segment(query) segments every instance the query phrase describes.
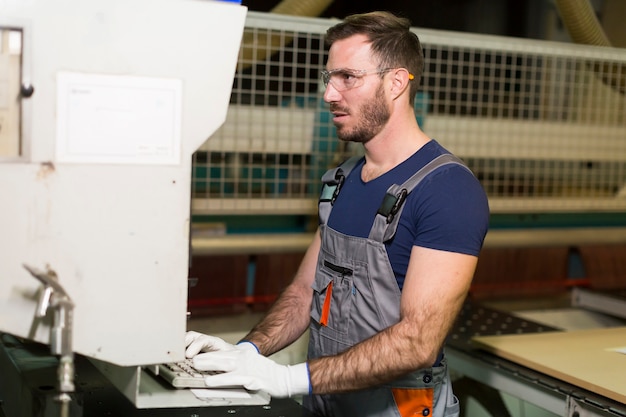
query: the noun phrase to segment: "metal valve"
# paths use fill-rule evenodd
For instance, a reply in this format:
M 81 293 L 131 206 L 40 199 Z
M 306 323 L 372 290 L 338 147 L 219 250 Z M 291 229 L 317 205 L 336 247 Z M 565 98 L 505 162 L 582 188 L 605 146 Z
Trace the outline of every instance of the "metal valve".
M 44 272 L 27 265 L 22 265 L 29 273 L 44 285 L 38 301 L 36 312 L 36 317 L 44 318 L 50 308 L 54 311 L 54 317 L 53 326 L 50 331 L 50 345 L 52 354 L 60 356 L 58 375 L 59 394 L 56 399 L 61 405 L 61 417 L 69 417 L 69 403 L 71 399 L 70 393 L 74 392 L 75 388 L 74 381 L 74 366 L 72 346 L 72 333 L 73 311 L 74 305 L 69 296 L 58 281 L 57 274 L 49 268 Z

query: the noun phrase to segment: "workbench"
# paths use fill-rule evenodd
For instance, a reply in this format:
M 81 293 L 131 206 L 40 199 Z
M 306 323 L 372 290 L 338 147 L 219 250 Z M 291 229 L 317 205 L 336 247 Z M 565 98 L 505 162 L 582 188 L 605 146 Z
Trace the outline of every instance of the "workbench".
M 518 317 L 508 312 L 486 307 L 480 304 L 467 302 L 460 314 L 456 324 L 449 337 L 446 350 L 449 365 L 453 373 L 469 379 L 495 392 L 508 394 L 560 416 L 571 417 L 626 417 L 626 404 L 586 388 L 545 372 L 545 368 L 540 367 L 530 361 L 521 362 L 511 355 L 506 358 L 483 349 L 475 340 L 493 340 L 485 337 L 510 339 L 516 335 L 520 335 L 520 341 L 512 344 L 522 343 L 523 337 L 537 337 L 543 335 L 553 339 L 553 343 L 559 343 L 559 336 L 563 337 L 561 345 L 565 348 L 570 337 L 566 331 Z M 462 403 L 465 396 L 473 396 L 472 392 L 480 392 L 474 385 L 467 393 L 455 385 L 455 393 L 460 396 Z M 626 368 L 621 390 L 626 394 Z M 525 354 L 533 357 L 532 345 Z M 593 355 L 589 354 L 587 360 L 594 361 Z

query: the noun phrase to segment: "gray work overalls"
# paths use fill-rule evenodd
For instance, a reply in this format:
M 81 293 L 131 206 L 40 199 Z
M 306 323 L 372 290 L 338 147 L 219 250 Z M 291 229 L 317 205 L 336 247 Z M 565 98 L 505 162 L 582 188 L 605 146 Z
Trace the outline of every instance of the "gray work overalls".
M 441 165 L 450 163 L 463 164 L 459 159 L 449 154 L 444 154 L 433 160 L 401 185 L 394 184 L 388 190 L 367 239 L 344 235 L 330 228 L 326 225 L 333 204 L 344 180 L 359 158 L 352 158 L 341 166 L 327 172 L 322 179 L 324 185 L 319 205 L 321 246 L 313 288 L 314 292 L 311 311 L 310 337 L 308 359 L 337 354 L 398 322 L 400 318 L 400 304 L 401 294 L 383 243 L 394 236 L 405 198 L 426 175 Z M 313 395 L 304 398 L 304 405 L 318 414 L 329 417 L 390 417 L 421 416 L 454 417 L 459 415 L 459 404 L 452 391 L 445 357 L 436 366 L 412 372 L 393 382 L 369 389 L 335 395 Z

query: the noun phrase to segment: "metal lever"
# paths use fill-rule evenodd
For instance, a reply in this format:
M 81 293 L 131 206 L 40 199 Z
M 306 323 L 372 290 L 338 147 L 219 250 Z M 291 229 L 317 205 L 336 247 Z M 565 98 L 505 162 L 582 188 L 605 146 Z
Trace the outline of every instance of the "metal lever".
M 61 403 L 61 417 L 69 417 L 69 403 L 71 399 L 70 393 L 75 391 L 74 379 L 74 366 L 72 346 L 72 333 L 73 311 L 74 305 L 69 296 L 58 281 L 57 275 L 51 268 L 44 272 L 24 264 L 24 268 L 34 277 L 42 283 L 44 287 L 37 304 L 36 316 L 40 318 L 44 317 L 50 307 L 54 310 L 54 320 L 50 335 L 50 345 L 52 354 L 61 356 L 58 371 L 59 393 L 56 399 Z

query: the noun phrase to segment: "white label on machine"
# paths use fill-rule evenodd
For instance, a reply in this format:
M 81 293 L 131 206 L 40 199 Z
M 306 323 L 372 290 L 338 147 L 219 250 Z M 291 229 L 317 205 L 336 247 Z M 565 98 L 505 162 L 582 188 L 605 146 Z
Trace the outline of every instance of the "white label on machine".
M 61 72 L 57 78 L 57 128 L 56 157 L 58 162 L 93 163 L 153 164 L 173 165 L 180 164 L 181 146 L 182 81 L 177 79 L 168 79 Z

